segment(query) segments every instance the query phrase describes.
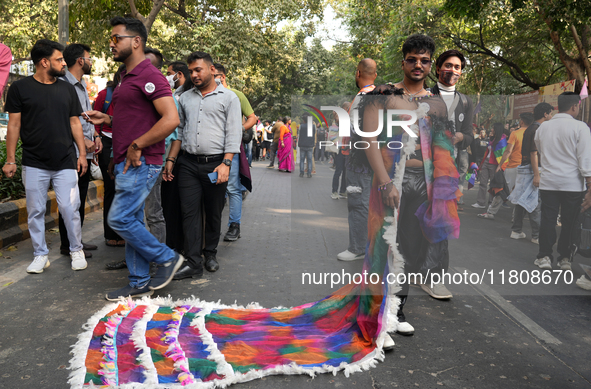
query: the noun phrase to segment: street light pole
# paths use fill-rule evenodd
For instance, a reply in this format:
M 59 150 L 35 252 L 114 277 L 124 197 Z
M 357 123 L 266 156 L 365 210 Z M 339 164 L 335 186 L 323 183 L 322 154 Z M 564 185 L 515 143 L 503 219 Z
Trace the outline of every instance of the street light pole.
M 58 39 L 59 43 L 63 45 L 67 45 L 69 40 L 69 0 L 58 0 L 59 13 L 58 14 Z

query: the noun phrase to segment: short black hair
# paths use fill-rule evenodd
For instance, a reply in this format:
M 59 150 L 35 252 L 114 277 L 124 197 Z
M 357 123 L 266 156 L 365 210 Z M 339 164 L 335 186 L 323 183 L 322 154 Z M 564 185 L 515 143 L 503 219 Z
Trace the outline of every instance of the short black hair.
M 43 58 L 49 59 L 53 54 L 55 50 L 63 52 L 65 47 L 57 42 L 46 39 L 42 39 L 37 41 L 31 50 L 31 59 L 36 66 Z
M 573 106 L 579 104 L 580 100 L 580 96 L 574 92 L 564 92 L 558 96 L 558 110 L 560 114 L 567 111 Z
M 223 75 L 227 75 L 225 67 L 221 64 L 219 63 L 214 63 L 214 66 L 218 72 L 222 73 Z
M 530 112 L 524 112 L 519 115 L 520 119 L 523 121 L 526 126 L 528 126 L 533 123 L 534 119 L 534 117 L 532 113 Z
M 163 67 L 164 63 L 164 59 L 162 53 L 158 50 L 154 48 L 150 47 L 145 47 L 144 50 L 144 54 L 152 54 L 157 57 L 159 61 L 159 65 L 158 68 L 160 69 Z
M 287 124 L 288 121 L 292 119 L 288 116 L 283 117 L 283 120 L 282 120 L 284 124 Z
M 190 74 L 188 70 L 187 64 L 181 61 L 175 61 L 171 63 L 167 66 L 170 66 L 175 73 L 180 72 L 186 77 L 184 78 L 190 78 Z
M 127 31 L 133 32 L 140 36 L 143 46 L 145 47 L 147 40 L 148 35 L 147 30 L 144 24 L 140 20 L 133 18 L 127 18 L 118 16 L 111 19 L 110 22 L 111 26 L 114 27 L 120 25 L 124 25 Z
M 430 37 L 426 35 L 420 34 L 413 34 L 407 38 L 402 47 L 403 57 L 404 59 L 408 53 L 415 52 L 421 54 L 428 51 L 431 58 L 436 50 L 435 41 Z
M 550 114 L 553 110 L 554 109 L 552 105 L 546 102 L 542 102 L 542 103 L 537 104 L 534 108 L 533 112 L 534 120 L 538 120 L 543 118 L 546 114 Z
M 459 58 L 461 62 L 461 67 L 462 71 L 465 68 L 466 62 L 464 55 L 459 51 L 454 49 L 443 52 L 438 58 L 437 58 L 435 66 L 436 66 L 436 76 L 437 78 L 439 76 L 437 70 L 437 68 L 440 68 L 444 63 L 447 59 L 454 56 Z
M 212 57 L 207 53 L 199 51 L 197 51 L 190 54 L 187 59 L 187 63 L 190 64 L 196 61 L 197 60 L 202 59 L 202 60 L 210 65 L 214 64 Z
M 71 44 L 67 46 L 63 52 L 64 59 L 68 67 L 73 66 L 78 58 L 84 57 L 84 51 L 90 53 L 91 49 L 88 45 L 75 43 L 76 44 Z

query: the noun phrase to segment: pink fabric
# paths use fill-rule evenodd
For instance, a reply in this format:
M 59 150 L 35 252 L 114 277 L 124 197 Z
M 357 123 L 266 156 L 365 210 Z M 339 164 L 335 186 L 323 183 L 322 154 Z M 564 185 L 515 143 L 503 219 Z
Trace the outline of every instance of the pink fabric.
M 292 136 L 290 132 L 284 134 L 283 140 L 285 147 L 282 146 L 281 142 L 279 142 L 278 152 L 279 166 L 279 170 L 286 170 L 290 172 L 293 171 L 294 165 L 294 160 L 292 148 Z
M 6 85 L 12 62 L 12 54 L 10 49 L 4 44 L 0 43 L 0 98 L 3 93 L 4 89 Z

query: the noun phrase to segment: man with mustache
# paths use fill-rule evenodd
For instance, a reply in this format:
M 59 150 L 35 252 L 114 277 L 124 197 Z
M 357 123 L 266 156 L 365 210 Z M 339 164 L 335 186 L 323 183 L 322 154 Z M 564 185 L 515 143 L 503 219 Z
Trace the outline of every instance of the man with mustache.
M 195 88 L 183 93 L 178 100 L 180 123 L 178 127 L 178 140 L 173 141 L 162 177 L 165 181 L 178 180 L 181 210 L 183 217 L 183 223 L 186 264 L 175 274 L 175 279 L 198 277 L 202 276 L 204 266 L 210 273 L 219 269 L 216 257 L 220 234 L 225 195 L 234 155 L 239 153 L 242 136 L 242 118 L 240 101 L 237 95 L 215 80 L 216 69 L 210 55 L 200 51 L 190 54 L 187 60 L 190 74 Z M 178 164 L 178 178 L 172 175 L 174 164 Z M 205 227 L 203 221 L 205 215 Z
M 147 38 L 147 29 L 138 19 L 116 17 L 110 20 L 112 27 L 110 45 L 114 60 L 125 64 L 126 69 L 121 72 L 121 81 L 114 91 L 112 100 L 113 116 L 95 110 L 87 113 L 93 124 L 106 123 L 112 127 L 113 139 L 113 159 L 108 170 L 115 175 L 116 193 L 108 217 L 109 224 L 126 242 L 125 255 L 129 273 L 129 284 L 120 289 L 107 293 L 106 300 L 116 301 L 122 298 L 148 296 L 167 285 L 183 262 L 184 257 L 157 240 L 144 226 L 144 211 L 145 201 L 156 181 L 161 170 L 165 138 L 172 133 L 179 123 L 177 111 L 168 82 L 159 70 L 154 67 L 144 54 Z M 151 261 L 159 265 L 155 276 L 150 277 L 149 270 Z
M 10 179 L 14 178 L 17 168 L 15 156 L 17 143 L 20 135 L 23 151 L 22 160 L 28 216 L 28 225 L 34 252 L 34 259 L 27 269 L 27 273 L 42 273 L 50 264 L 48 257 L 49 252 L 45 239 L 45 220 L 47 192 L 51 183 L 55 192 L 60 212 L 63 216 L 69 242 L 69 250 L 72 270 L 84 270 L 87 266 L 81 241 L 80 198 L 77 183 L 79 173 L 82 177 L 87 171 L 86 147 L 79 116 L 82 111 L 76 91 L 71 84 L 58 79 L 65 75 L 64 48 L 61 44 L 45 39 L 36 42 L 31 51 L 31 57 L 36 69 L 35 74 L 13 83 L 8 92 L 5 109 L 9 114 L 6 142 L 7 154 L 3 172 Z M 79 149 L 79 155 L 77 159 L 74 141 Z

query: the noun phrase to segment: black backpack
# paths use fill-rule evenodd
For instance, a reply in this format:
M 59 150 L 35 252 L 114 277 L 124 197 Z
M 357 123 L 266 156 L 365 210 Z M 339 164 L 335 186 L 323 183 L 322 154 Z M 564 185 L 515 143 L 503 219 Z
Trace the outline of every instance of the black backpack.
M 251 127 L 248 129 L 243 131 L 242 138 L 242 142 L 246 144 L 250 143 L 253 137 L 254 133 Z
M 580 213 L 576 219 L 575 224 L 571 233 L 571 261 L 577 253 L 587 258 L 591 258 L 591 207 L 584 212 Z

